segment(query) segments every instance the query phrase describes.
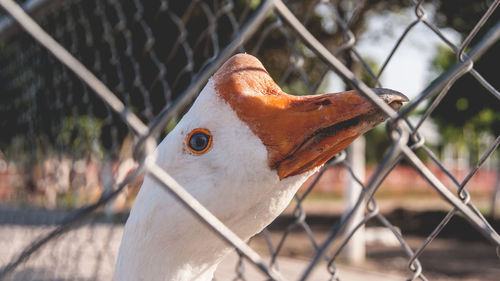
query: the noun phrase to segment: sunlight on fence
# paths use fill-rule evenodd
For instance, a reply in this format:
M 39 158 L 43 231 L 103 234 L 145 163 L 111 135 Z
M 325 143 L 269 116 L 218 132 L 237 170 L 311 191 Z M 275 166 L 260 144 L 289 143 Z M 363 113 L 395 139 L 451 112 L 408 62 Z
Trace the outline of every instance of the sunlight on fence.
M 397 271 L 409 280 L 427 280 L 423 259 L 431 244 L 453 221 L 460 219 L 461 225 L 473 227 L 482 237 L 492 255 L 499 256 L 500 236 L 475 206 L 468 184 L 488 159 L 492 158 L 500 142 L 500 136 L 492 136 L 471 169 L 463 177 L 457 177 L 428 146 L 421 129 L 455 84 L 466 76 L 474 77 L 476 89 L 487 92 L 499 104 L 500 93 L 475 64 L 500 38 L 500 23 L 491 24 L 500 0 L 493 1 L 479 13 L 476 24 L 459 46 L 452 44 L 429 17 L 425 1 L 412 1 L 399 9 L 413 9 L 414 15 L 378 69 L 356 49 L 356 39 L 361 30 L 367 1 L 338 5 L 337 1 L 309 1 L 303 6 L 293 1 L 270 0 L 266 1 L 165 1 L 76 0 L 66 1 L 48 0 L 18 1 L 27 10 L 27 15 L 11 0 L 0 0 L 0 5 L 5 9 L 0 20 L 0 86 L 2 90 L 0 110 L 2 137 L 0 199 L 6 202 L 0 209 L 1 280 L 109 280 L 112 276 L 124 220 L 145 174 L 150 174 L 223 239 L 237 248 L 239 259 L 229 277 L 220 277 L 252 280 L 256 278 L 314 280 L 318 278 L 343 279 L 343 270 L 338 270 L 339 256 L 358 229 L 375 222 L 396 244 L 405 269 Z M 301 189 L 287 212 L 288 219 L 278 233 L 271 227 L 246 244 L 210 213 L 149 158 L 158 140 L 171 130 L 212 74 L 233 54 L 246 51 L 262 60 L 277 83 L 288 92 L 320 93 L 333 75 L 348 87 L 360 91 L 390 117 L 387 126 L 388 141 L 372 175 L 365 181 L 354 172 L 344 151 L 328 162 L 309 184 Z M 397 52 L 416 26 L 428 27 L 456 56 L 456 61 L 436 77 L 424 90 L 399 112 L 392 110 L 368 86 L 379 86 L 390 62 L 398 59 Z M 429 222 L 431 230 L 421 242 L 410 241 L 393 220 L 381 212 L 375 196 L 384 181 L 397 175 L 394 170 L 403 162 L 411 167 L 427 185 L 433 196 L 445 201 L 447 207 L 445 216 Z M 334 166 L 346 171 L 363 189 L 354 204 L 339 217 L 324 224 L 322 233 L 317 235 L 304 206 L 319 180 Z M 283 252 L 299 230 L 310 258 L 299 266 L 286 258 Z M 491 195 L 494 207 L 500 190 L 498 182 Z M 258 266 L 253 274 L 244 266 L 249 263 Z M 358 222 L 352 224 L 354 213 L 362 214 Z M 394 268 L 378 268 L 382 272 L 394 271 Z M 287 272 L 292 267 L 300 268 L 300 272 Z M 54 209 L 31 211 L 32 207 Z M 260 243 L 262 249 L 254 249 L 254 243 Z M 418 119 L 408 119 L 418 112 Z

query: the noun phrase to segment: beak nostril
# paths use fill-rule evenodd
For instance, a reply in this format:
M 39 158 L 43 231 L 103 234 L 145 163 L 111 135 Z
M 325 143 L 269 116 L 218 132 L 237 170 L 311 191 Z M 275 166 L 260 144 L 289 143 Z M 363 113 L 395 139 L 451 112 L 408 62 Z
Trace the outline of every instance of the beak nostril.
M 318 102 L 315 103 L 315 105 L 319 106 L 323 106 L 330 105 L 332 103 L 330 99 L 326 99 L 322 100 Z

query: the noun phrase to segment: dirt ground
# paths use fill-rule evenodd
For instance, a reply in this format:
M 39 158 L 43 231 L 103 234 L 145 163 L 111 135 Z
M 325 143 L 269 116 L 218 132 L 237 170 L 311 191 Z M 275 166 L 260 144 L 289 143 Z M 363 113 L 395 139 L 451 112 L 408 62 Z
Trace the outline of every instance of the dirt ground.
M 419 259 L 422 265 L 424 275 L 430 280 L 500 280 L 500 251 L 467 222 L 463 216 L 455 215 L 435 239 L 425 247 Z M 449 205 L 439 200 L 412 200 L 399 202 L 378 200 L 382 214 L 401 232 L 406 242 L 413 251 L 419 248 L 430 234 L 446 215 L 450 209 Z M 410 259 L 399 243 L 387 228 L 382 228 L 380 223 L 373 219 L 367 223 L 365 234 L 367 240 L 365 261 L 351 266 L 357 269 L 373 272 L 382 272 L 408 278 L 413 274 L 408 265 Z M 308 214 L 306 221 L 311 228 L 315 240 L 321 243 L 328 234 L 333 223 L 340 219 L 341 209 L 338 204 L 329 204 L 320 202 L 307 202 L 304 206 Z M 299 227 L 288 235 L 281 254 L 284 256 L 302 259 L 308 259 L 315 253 L 309 237 L 303 229 Z M 283 234 L 283 229 L 295 219 L 287 209 L 286 214 L 270 226 L 272 240 L 275 246 Z M 257 249 L 264 250 L 267 246 L 263 236 L 257 236 L 251 241 L 251 245 Z M 491 225 L 498 233 L 500 230 L 500 219 L 490 220 Z M 346 261 L 342 255 L 335 262 L 340 265 L 346 265 Z M 340 239 L 336 239 L 330 248 L 335 249 L 339 247 Z M 475 202 L 477 207 L 485 209 L 485 202 Z
M 10 280 L 110 280 L 123 228 L 121 223 L 113 224 L 97 221 L 95 224 L 85 225 L 53 241 L 17 270 Z M 499 280 L 500 272 L 500 259 L 497 255 L 497 249 L 485 239 L 460 216 L 455 216 L 436 239 L 426 247 L 419 259 L 422 265 L 424 274 L 428 280 L 484 280 L 488 281 Z M 334 263 L 338 266 L 340 280 L 405 280 L 413 274 L 408 267 L 409 258 L 391 234 L 375 222 L 369 221 L 366 230 L 367 236 L 366 261 L 350 266 L 341 255 Z M 52 217 L 51 213 L 35 212 L 23 214 L 23 219 L 13 217 L 16 213 L 8 215 L 4 212 L 0 212 L 0 268 L 5 265 L 35 238 L 55 227 L 44 223 L 43 216 Z M 437 203 L 435 209 L 424 211 L 414 208 L 411 212 L 405 209 L 383 206 L 384 213 L 391 223 L 398 226 L 405 240 L 413 250 L 418 248 L 446 214 L 446 210 Z M 280 269 L 288 272 L 294 281 L 316 251 L 304 229 L 298 228 L 287 235 L 278 259 Z M 307 205 L 308 215 L 306 221 L 311 228 L 314 240 L 320 243 L 324 240 L 333 224 L 338 221 L 340 208 L 336 207 L 326 210 L 318 204 Z M 289 210 L 269 227 L 269 236 L 275 248 L 283 236 L 283 231 L 294 219 Z M 237 257 L 231 256 L 220 269 L 217 280 L 231 280 L 235 277 Z M 270 256 L 265 236 L 261 234 L 250 240 L 250 246 L 266 258 Z M 316 269 L 319 277 L 310 280 L 328 280 L 327 264 L 323 261 Z M 500 232 L 500 220 L 490 222 L 496 230 Z M 248 275 L 247 280 L 265 280 L 258 275 Z M 340 242 L 336 239 L 329 252 L 338 247 Z M 58 213 L 61 218 L 65 214 Z M 24 220 L 24 224 L 16 223 Z M 339 204 L 324 204 L 330 206 Z
M 488 243 L 473 241 L 466 241 L 448 238 L 434 240 L 424 251 L 419 259 L 422 265 L 424 274 L 428 280 L 462 280 L 471 281 L 480 280 L 493 281 L 499 280 L 500 272 L 500 260 L 497 256 L 495 248 Z M 348 265 L 341 255 L 336 262 L 339 267 L 347 265 L 361 271 L 383 273 L 395 276 L 403 276 L 405 280 L 413 274 L 408 267 L 409 258 L 398 244 L 390 246 L 370 243 L 366 249 L 366 260 L 360 264 Z M 309 260 L 314 253 L 313 248 L 310 243 L 304 242 L 310 240 L 304 232 L 297 231 L 289 234 L 281 255 L 285 257 L 303 260 Z M 264 236 L 258 236 L 251 241 L 251 246 L 263 253 L 267 252 Z M 424 237 L 405 236 L 405 240 L 413 250 L 417 248 L 424 242 Z M 271 232 L 272 241 L 278 241 L 282 237 L 282 232 Z M 326 232 L 319 233 L 315 231 L 315 237 L 319 242 L 326 237 Z M 326 264 L 317 266 L 326 271 Z M 336 242 L 332 248 L 339 247 Z

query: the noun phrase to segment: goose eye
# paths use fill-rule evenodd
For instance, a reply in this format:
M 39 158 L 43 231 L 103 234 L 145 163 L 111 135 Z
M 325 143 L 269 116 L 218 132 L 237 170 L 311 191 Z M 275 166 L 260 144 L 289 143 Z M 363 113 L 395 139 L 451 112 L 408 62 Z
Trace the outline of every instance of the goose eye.
M 205 152 L 210 148 L 212 140 L 212 136 L 210 132 L 206 129 L 198 128 L 190 132 L 187 138 L 187 145 L 189 150 L 193 153 L 197 154 L 201 154 Z

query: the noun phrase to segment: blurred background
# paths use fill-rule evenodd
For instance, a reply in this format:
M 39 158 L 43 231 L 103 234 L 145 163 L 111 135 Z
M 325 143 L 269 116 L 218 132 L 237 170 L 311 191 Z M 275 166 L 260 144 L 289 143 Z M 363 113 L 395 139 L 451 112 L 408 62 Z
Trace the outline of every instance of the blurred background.
M 54 229 L 76 210 L 96 202 L 112 190 L 138 167 L 132 153 L 137 140 L 123 121 L 77 77 L 21 29 L 1 9 L 0 21 L 0 268 L 13 260 L 36 238 Z M 106 84 L 121 101 L 147 125 L 165 108 L 172 105 L 237 35 L 262 3 L 257 0 L 212 1 L 112 0 L 27 0 L 17 2 L 25 7 L 43 28 Z M 498 5 L 498 1 L 397 1 L 397 0 L 283 1 L 318 40 L 369 86 L 389 88 L 402 92 L 413 100 L 458 62 L 457 49 L 490 7 Z M 465 74 L 455 81 L 434 108 L 432 98 L 420 103 L 407 117 L 412 125 L 424 120 L 418 131 L 425 139 L 425 147 L 435 155 L 442 168 L 424 151 L 416 149 L 416 153 L 434 175 L 454 192 L 500 134 L 500 100 L 469 74 Z M 124 222 L 142 182 L 140 175 L 112 200 L 105 203 L 68 233 L 54 238 L 8 277 L 15 280 L 108 280 L 112 273 Z M 277 15 L 271 11 L 257 30 L 239 49 L 259 58 L 276 82 L 288 93 L 300 95 L 342 91 L 350 87 L 311 51 Z M 401 233 L 410 247 L 418 248 L 452 208 L 404 158 L 393 169 L 377 190 L 375 197 L 381 212 Z M 500 264 L 495 247 L 460 216 L 454 216 L 420 257 L 424 272 L 430 280 L 498 280 Z M 291 230 L 279 256 L 301 260 L 308 260 L 316 250 L 310 236 L 321 241 L 345 210 L 345 190 L 352 172 L 342 163 L 329 165 L 316 183 L 312 177 L 299 193 L 306 196 L 299 204 L 306 214 L 311 233 L 303 229 Z M 364 231 L 365 253 L 361 259 L 342 258 L 339 262 L 349 270 L 367 272 L 375 280 L 412 275 L 403 249 L 392 232 L 375 221 L 368 221 Z M 498 232 L 500 228 L 500 194 L 499 154 L 496 147 L 466 186 L 472 202 Z M 361 182 L 369 179 L 393 141 L 387 133 L 384 123 L 365 135 Z M 500 42 L 496 40 L 473 65 L 493 89 L 499 89 Z M 276 243 L 295 221 L 294 204 L 269 227 L 267 235 L 258 235 L 249 244 L 265 256 L 267 237 Z M 466 53 L 499 24 L 500 10 L 496 9 L 467 46 Z M 165 137 L 190 106 L 183 106 L 158 137 Z M 418 21 L 423 10 L 426 22 Z M 393 275 L 377 277 L 379 273 Z

